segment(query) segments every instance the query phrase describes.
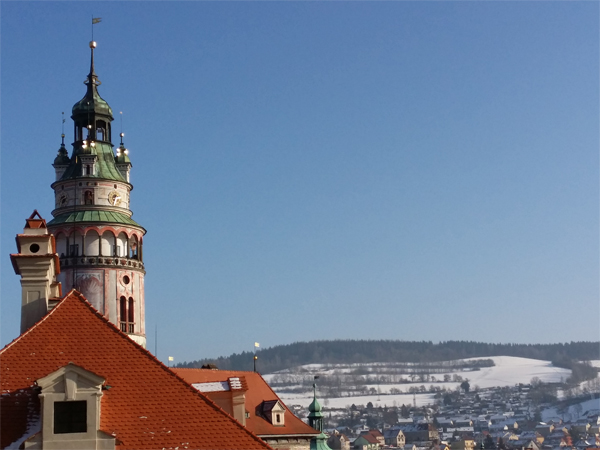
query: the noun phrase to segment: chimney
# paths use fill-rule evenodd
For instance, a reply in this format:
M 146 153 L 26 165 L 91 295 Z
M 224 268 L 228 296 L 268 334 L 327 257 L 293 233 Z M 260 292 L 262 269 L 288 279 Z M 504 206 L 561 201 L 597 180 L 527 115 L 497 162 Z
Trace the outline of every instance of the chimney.
M 31 216 L 27 219 L 23 233 L 16 236 L 18 254 L 10 254 L 15 273 L 21 276 L 22 295 L 21 326 L 20 333 L 24 332 L 42 318 L 49 310 L 56 300 L 62 296 L 61 284 L 57 281 L 56 277 L 60 272 L 60 266 L 54 236 L 48 232 L 45 221 L 35 209 Z

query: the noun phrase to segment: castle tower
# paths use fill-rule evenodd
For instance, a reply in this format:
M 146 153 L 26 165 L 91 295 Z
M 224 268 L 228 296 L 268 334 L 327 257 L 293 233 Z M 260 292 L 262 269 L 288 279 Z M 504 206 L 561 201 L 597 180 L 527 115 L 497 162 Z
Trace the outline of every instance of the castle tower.
M 56 180 L 51 186 L 55 193 L 55 209 L 51 212 L 54 217 L 46 226 L 55 237 L 61 272 L 58 278 L 66 292 L 73 288 L 83 293 L 93 306 L 124 332 L 141 345 L 145 347 L 146 339 L 145 334 L 143 240 L 146 230 L 133 220 L 130 208 L 130 193 L 133 187 L 130 183 L 131 162 L 121 134 L 121 143 L 115 152 L 113 148 L 111 123 L 114 119 L 111 108 L 98 92 L 99 80 L 94 67 L 94 56 L 95 42 L 90 42 L 91 56 L 90 71 L 84 83 L 88 87 L 85 96 L 73 106 L 74 137 L 72 153 L 70 157 L 64 143 L 64 136 L 53 165 L 55 169 Z

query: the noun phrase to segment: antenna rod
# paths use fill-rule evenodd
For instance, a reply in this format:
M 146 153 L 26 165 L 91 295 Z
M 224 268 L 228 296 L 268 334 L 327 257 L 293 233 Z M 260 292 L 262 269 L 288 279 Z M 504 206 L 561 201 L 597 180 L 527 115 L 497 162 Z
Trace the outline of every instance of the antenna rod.
M 253 371 L 256 372 L 257 372 L 256 367 L 257 360 L 258 358 L 256 352 L 257 352 L 257 348 L 260 346 L 258 342 L 256 342 L 254 343 L 254 347 L 253 366 Z
M 62 130 L 61 134 L 62 142 L 62 146 L 64 146 L 64 140 L 65 136 L 64 129 L 65 120 L 64 116 L 64 112 L 62 112 Z

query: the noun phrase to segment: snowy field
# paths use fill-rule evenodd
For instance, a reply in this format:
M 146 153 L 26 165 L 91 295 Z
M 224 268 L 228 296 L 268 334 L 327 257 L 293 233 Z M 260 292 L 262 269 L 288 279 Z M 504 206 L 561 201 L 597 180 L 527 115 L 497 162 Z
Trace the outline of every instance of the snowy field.
M 349 408 L 352 404 L 365 406 L 370 401 L 375 407 L 384 406 L 401 406 L 402 404 L 413 405 L 413 394 L 396 394 L 394 395 L 342 397 L 338 398 L 320 399 L 320 403 L 327 409 L 342 408 Z M 293 394 L 277 393 L 286 405 L 301 405 L 305 410 L 312 400 L 312 395 Z M 424 406 L 434 403 L 433 394 L 415 394 L 414 399 L 417 406 Z
M 559 414 L 555 408 L 548 408 L 542 411 L 542 420 L 545 422 L 551 420 L 557 420 L 561 419 L 572 420 L 576 420 L 580 418 L 585 417 L 585 414 L 591 411 L 600 411 L 600 399 L 590 399 L 580 403 L 581 407 L 582 408 L 578 409 L 573 407 L 569 408 L 568 412 L 564 416 Z
M 519 383 L 529 383 L 533 377 L 537 377 L 543 382 L 559 382 L 567 378 L 570 374 L 570 370 L 555 367 L 548 361 L 544 361 L 524 358 L 502 356 L 486 358 L 472 358 L 476 359 L 493 359 L 495 367 L 487 367 L 477 371 L 453 372 L 449 375 L 457 374 L 468 380 L 472 388 L 476 386 L 480 388 L 507 386 L 512 386 Z M 430 404 L 434 401 L 432 393 L 412 394 L 406 393 L 411 386 L 432 385 L 449 389 L 454 389 L 461 383 L 453 382 L 431 383 L 414 382 L 414 383 L 376 385 L 368 384 L 369 388 L 374 387 L 380 394 L 371 395 L 322 399 L 322 404 L 330 408 L 344 408 L 352 404 L 365 405 L 370 401 L 375 406 L 399 406 L 403 404 L 412 404 L 414 400 L 418 406 Z M 340 366 L 313 364 L 303 366 L 294 371 L 284 371 L 289 374 L 294 373 L 302 377 L 312 378 L 315 374 L 325 378 L 328 373 L 348 372 L 359 367 L 370 368 L 369 376 L 377 375 L 377 366 L 386 367 L 385 363 L 375 364 L 357 364 Z M 296 393 L 281 393 L 274 387 L 281 399 L 288 405 L 298 404 L 306 408 L 312 400 L 312 392 Z M 391 395 L 387 394 L 391 388 L 398 388 L 404 393 Z M 263 376 L 268 383 L 275 374 L 270 374 Z M 443 378 L 443 374 L 435 374 L 438 379 Z

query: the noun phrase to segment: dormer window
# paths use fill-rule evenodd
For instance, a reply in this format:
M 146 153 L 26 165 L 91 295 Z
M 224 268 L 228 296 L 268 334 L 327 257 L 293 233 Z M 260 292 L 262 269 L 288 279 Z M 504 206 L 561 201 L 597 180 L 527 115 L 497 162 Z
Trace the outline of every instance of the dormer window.
M 272 425 L 277 426 L 285 426 L 285 409 L 282 403 L 278 400 L 272 400 L 270 401 L 264 401 L 260 407 L 262 414 Z
M 54 434 L 79 433 L 85 433 L 87 430 L 87 401 L 70 401 L 54 402 Z
M 70 363 L 36 381 L 41 390 L 39 396 L 41 400 L 41 408 L 40 413 L 41 423 L 40 432 L 34 434 L 25 441 L 25 448 L 115 448 L 115 438 L 99 430 L 100 422 L 102 390 L 105 380 L 101 377 L 81 367 Z

